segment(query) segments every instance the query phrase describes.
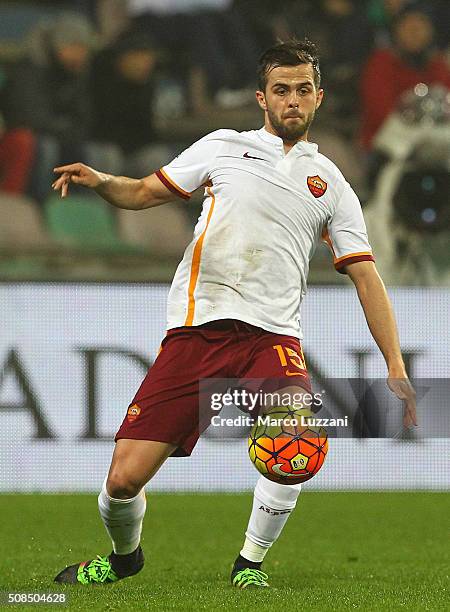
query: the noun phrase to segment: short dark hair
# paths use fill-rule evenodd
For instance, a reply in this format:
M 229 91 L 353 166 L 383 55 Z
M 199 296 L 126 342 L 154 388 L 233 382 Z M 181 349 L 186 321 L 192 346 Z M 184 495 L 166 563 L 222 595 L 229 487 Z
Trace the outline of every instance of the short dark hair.
M 316 45 L 307 39 L 300 41 L 295 38 L 285 42 L 280 42 L 265 51 L 261 56 L 258 63 L 257 75 L 258 79 L 258 86 L 261 91 L 265 91 L 267 83 L 267 75 L 273 68 L 283 66 L 296 66 L 302 64 L 311 64 L 314 72 L 314 82 L 317 88 L 320 88 L 321 77 L 318 52 Z

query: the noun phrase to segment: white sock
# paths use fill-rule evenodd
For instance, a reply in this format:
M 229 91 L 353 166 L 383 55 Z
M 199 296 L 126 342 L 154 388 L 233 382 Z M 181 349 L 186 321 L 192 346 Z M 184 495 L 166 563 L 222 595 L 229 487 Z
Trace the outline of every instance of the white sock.
M 243 548 L 240 552 L 241 556 L 253 562 L 262 562 L 268 550 L 279 536 L 290 514 L 295 507 L 301 488 L 301 484 L 293 485 L 281 485 L 270 481 L 261 475 L 256 485 L 254 493 L 253 507 L 246 533 L 246 537 Z
M 135 497 L 130 499 L 117 499 L 110 497 L 106 489 L 106 480 L 98 497 L 98 504 L 100 515 L 107 531 L 112 541 L 113 549 L 116 554 L 122 555 L 131 553 L 138 547 L 140 540 L 143 520 L 146 508 L 146 501 L 144 489 Z

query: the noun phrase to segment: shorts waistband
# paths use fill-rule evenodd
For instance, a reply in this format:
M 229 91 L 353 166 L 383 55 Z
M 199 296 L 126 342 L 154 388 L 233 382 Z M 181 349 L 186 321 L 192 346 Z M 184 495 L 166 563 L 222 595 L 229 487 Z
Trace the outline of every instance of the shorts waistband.
M 254 326 L 239 320 L 231 319 L 221 319 L 223 320 L 212 321 L 200 326 L 212 329 L 219 330 L 228 331 L 228 330 L 253 332 L 262 331 L 261 328 Z
M 177 328 L 173 329 L 193 330 L 198 329 L 208 329 L 216 331 L 229 331 L 253 333 L 262 333 L 266 331 L 259 327 L 234 319 L 220 319 L 212 321 L 197 326 Z

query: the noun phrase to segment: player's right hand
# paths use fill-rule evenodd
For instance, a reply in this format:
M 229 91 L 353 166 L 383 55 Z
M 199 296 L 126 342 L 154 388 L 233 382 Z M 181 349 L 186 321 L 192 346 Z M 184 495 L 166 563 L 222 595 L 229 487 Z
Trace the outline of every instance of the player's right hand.
M 94 189 L 100 185 L 103 181 L 103 174 L 82 163 L 75 163 L 54 168 L 54 172 L 61 175 L 52 183 L 52 188 L 56 191 L 61 190 L 61 197 L 63 198 L 67 196 L 70 183 L 78 184 L 90 188 Z

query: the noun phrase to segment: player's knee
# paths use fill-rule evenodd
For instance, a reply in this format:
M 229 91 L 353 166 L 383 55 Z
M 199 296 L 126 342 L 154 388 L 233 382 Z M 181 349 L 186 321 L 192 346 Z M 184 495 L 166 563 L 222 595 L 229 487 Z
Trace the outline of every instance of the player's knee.
M 298 496 L 301 490 L 301 484 L 291 485 L 283 485 L 270 481 L 262 476 L 258 480 L 255 490 L 255 497 L 265 505 L 271 508 L 280 510 L 285 509 L 294 509 L 297 501 Z
M 143 484 L 120 469 L 116 469 L 111 471 L 107 478 L 106 489 L 110 497 L 117 499 L 130 499 L 136 496 L 142 488 Z

